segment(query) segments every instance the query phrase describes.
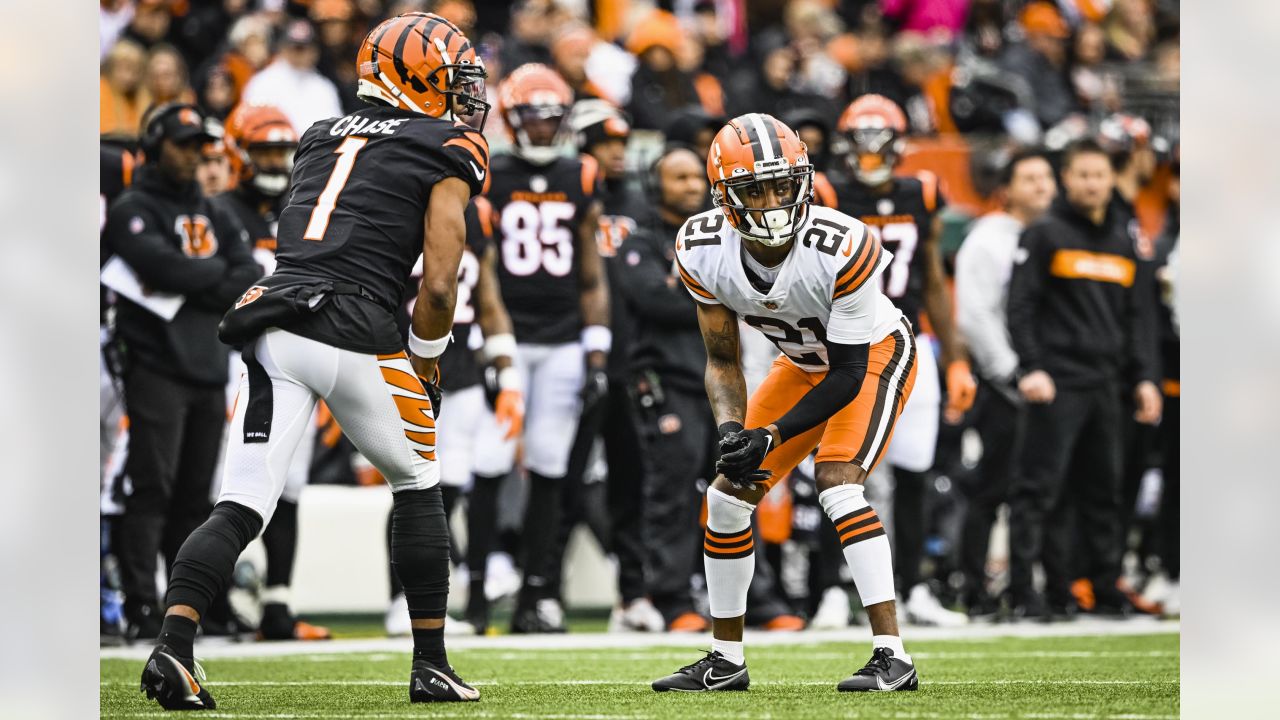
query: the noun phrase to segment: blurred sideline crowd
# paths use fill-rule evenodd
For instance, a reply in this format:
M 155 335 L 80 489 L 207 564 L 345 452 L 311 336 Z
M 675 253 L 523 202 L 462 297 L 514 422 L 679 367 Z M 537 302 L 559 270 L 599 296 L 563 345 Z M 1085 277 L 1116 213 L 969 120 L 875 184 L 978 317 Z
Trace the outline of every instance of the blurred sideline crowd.
M 122 289 L 106 222 L 108 207 L 159 155 L 148 111 L 168 103 L 189 104 L 198 114 L 197 199 L 241 216 L 239 237 L 220 231 L 217 241 L 244 246 L 200 303 L 221 313 L 255 277 L 274 268 L 274 233 L 298 139 L 314 122 L 356 111 L 356 48 L 376 23 L 404 12 L 436 12 L 464 30 L 485 62 L 491 103 L 512 71 L 535 62 L 554 70 L 572 92 L 551 118 L 556 152 L 592 156 L 600 173 L 598 247 L 608 274 L 613 342 L 606 376 L 561 429 L 572 449 L 560 490 L 544 578 L 528 586 L 528 468 L 453 484 L 445 493 L 454 521 L 455 569 L 470 578 L 467 611 L 447 631 L 484 634 L 512 594 L 537 612 L 518 632 L 564 632 L 561 565 L 571 531 L 584 524 L 619 571 L 611 631 L 697 631 L 709 629 L 701 559 L 702 496 L 713 476 L 714 425 L 701 386 L 705 358 L 691 301 L 671 267 L 675 235 L 685 219 L 710 207 L 705 170 L 710 140 L 728 119 L 747 112 L 769 113 L 798 131 L 819 173 L 814 199 L 877 226 L 896 257 L 936 243 L 959 344 L 946 348 L 922 307 L 917 332 L 933 366 L 925 430 L 899 430 L 894 442 L 928 446 L 912 461 L 885 461 L 867 484 L 893 540 L 900 614 L 908 622 L 944 626 L 1003 620 L 1067 621 L 1081 613 L 1118 617 L 1178 614 L 1178 347 L 1176 301 L 1178 218 L 1179 17 L 1177 0 L 528 0 L 513 3 L 464 0 L 100 0 L 100 115 L 102 186 L 102 630 L 104 638 L 153 638 L 159 629 L 164 567 L 213 506 L 225 420 L 243 364 L 212 333 L 194 343 L 173 316 Z M 856 593 L 817 495 L 810 461 L 776 486 L 760 505 L 748 625 L 779 631 L 844 627 L 857 620 Z M 259 617 L 247 618 L 224 598 L 201 622 L 206 635 L 256 634 L 263 639 L 324 639 L 329 631 L 296 617 L 288 602 L 300 495 L 305 484 L 381 484 L 322 405 L 296 457 L 278 511 L 263 535 L 268 569 L 235 578 L 259 601 Z M 1023 230 L 1051 216 L 1068 226 L 1096 212 L 1099 226 L 1132 241 L 1132 263 L 1075 256 L 1071 269 L 1046 259 L 1044 279 L 1031 279 Z M 1063 294 L 1062 281 L 1084 278 L 1124 292 L 1132 323 L 1115 328 L 1085 299 Z M 749 388 L 762 379 L 779 348 L 743 329 Z M 924 188 L 926 207 L 914 215 L 910 247 L 891 237 L 906 188 Z M 520 135 L 495 111 L 483 129 L 494 154 L 522 152 Z M 409 634 L 405 602 L 389 572 L 387 632 Z M 854 103 L 871 97 L 886 140 L 867 144 Z M 501 215 L 482 217 L 483 232 L 500 250 L 520 234 Z M 1067 330 L 1081 350 L 1052 355 L 1061 318 L 1053 302 L 1074 303 Z M 954 372 L 972 372 L 979 390 L 971 407 L 947 396 Z M 178 257 L 209 257 L 198 222 L 191 219 Z M 480 352 L 484 319 L 468 320 L 461 352 Z M 159 436 L 132 426 L 159 413 L 171 432 Z M 175 112 L 156 133 L 182 133 L 185 117 Z M 487 367 L 480 384 L 494 401 L 497 372 Z M 1161 396 L 1153 414 L 1146 385 Z M 1108 166 L 1088 175 L 1091 156 Z M 869 196 L 859 213 L 846 204 Z

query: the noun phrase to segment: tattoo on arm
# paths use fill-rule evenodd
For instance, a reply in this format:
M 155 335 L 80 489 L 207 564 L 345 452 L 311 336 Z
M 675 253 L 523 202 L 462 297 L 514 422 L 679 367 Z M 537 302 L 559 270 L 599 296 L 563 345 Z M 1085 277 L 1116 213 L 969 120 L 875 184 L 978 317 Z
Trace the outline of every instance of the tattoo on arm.
M 705 376 L 706 389 L 717 425 L 731 421 L 744 422 L 747 394 L 740 362 L 739 333 L 736 315 L 720 305 L 700 305 L 698 309 L 700 324 L 708 358 Z

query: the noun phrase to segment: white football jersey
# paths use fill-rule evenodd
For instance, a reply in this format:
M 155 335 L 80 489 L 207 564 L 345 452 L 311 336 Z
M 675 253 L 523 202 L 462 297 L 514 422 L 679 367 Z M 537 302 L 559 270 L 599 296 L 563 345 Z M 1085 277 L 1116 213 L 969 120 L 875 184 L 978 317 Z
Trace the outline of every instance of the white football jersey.
M 834 209 L 812 205 L 769 292 L 760 292 L 751 282 L 744 267 L 742 240 L 718 208 L 695 215 L 684 223 L 677 239 L 676 269 L 689 292 L 702 304 L 723 304 L 770 339 L 795 365 L 809 372 L 823 372 L 829 367 L 825 342 L 857 344 L 880 342 L 898 326 L 903 315 L 881 291 L 880 275 L 893 259 L 861 222 Z

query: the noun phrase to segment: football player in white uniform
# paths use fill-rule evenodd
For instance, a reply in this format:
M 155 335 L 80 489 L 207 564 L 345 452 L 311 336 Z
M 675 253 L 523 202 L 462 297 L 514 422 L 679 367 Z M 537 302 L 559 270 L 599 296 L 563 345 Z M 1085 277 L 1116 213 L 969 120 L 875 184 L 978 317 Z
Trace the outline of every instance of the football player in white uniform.
M 806 147 L 792 130 L 772 116 L 754 113 L 732 119 L 715 137 L 707 161 L 715 208 L 688 219 L 677 238 L 676 271 L 699 304 L 699 320 L 707 352 L 706 387 L 721 436 L 716 480 L 708 490 L 704 558 L 713 628 L 712 650 L 703 658 L 652 684 L 657 691 L 745 690 L 749 683 L 742 640 L 747 590 L 754 572 L 752 513 L 765 493 L 817 447 L 816 474 L 820 503 L 836 526 L 844 554 L 873 627 L 873 654 L 866 666 L 837 685 L 840 691 L 916 690 L 916 670 L 898 635 L 892 561 L 885 529 L 863 495 L 863 482 L 883 455 L 916 376 L 916 347 L 910 323 L 881 291 L 878 277 L 893 259 L 861 222 L 832 209 L 811 206 L 813 174 Z M 782 354 L 748 402 L 739 354 L 738 318 L 770 337 Z

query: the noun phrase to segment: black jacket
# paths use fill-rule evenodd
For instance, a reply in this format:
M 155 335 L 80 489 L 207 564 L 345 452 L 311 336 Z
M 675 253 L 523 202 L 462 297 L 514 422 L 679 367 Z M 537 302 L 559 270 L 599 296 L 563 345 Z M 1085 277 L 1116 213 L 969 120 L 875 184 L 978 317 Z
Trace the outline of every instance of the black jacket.
M 155 291 L 185 295 L 187 299 L 172 321 L 168 322 L 129 300 L 120 297 L 117 312 L 117 338 L 123 342 L 127 360 L 196 385 L 222 386 L 227 382 L 229 349 L 217 339 L 218 322 L 233 303 L 263 272 L 253 260 L 244 227 L 224 205 L 204 197 L 194 183 L 185 188 L 175 187 L 154 168 L 145 166 L 139 169 L 136 182 L 110 206 L 104 236 L 107 246 L 133 269 L 143 285 Z
M 1101 225 L 1096 225 L 1061 198 L 1042 218 L 1024 229 L 1015 258 L 1008 299 L 1008 320 L 1012 343 L 1020 358 L 1020 372 L 1045 369 L 1059 387 L 1083 387 L 1110 380 L 1130 382 L 1159 381 L 1151 265 L 1139 260 L 1128 224 L 1113 203 Z
M 622 246 L 619 280 L 633 322 L 632 367 L 634 372 L 655 371 L 666 387 L 697 393 L 703 392 L 706 355 L 697 317 L 696 303 L 674 274 L 675 240 L 680 227 L 658 222 L 629 236 Z

